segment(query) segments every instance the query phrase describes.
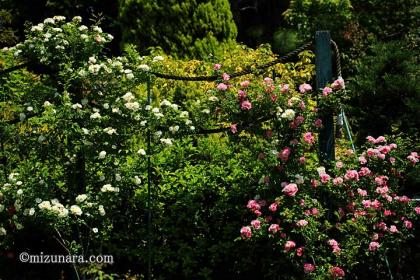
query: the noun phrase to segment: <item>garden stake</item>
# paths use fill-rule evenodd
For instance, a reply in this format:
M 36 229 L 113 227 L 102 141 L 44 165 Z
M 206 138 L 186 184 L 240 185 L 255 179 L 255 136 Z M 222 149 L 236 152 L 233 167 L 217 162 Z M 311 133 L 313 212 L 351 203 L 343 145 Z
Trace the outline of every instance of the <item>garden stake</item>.
M 152 247 L 151 240 L 152 242 L 151 229 L 151 223 L 152 215 L 151 210 L 152 212 L 151 205 L 151 149 L 151 133 L 149 128 L 147 134 L 147 169 L 148 183 L 147 187 L 148 195 L 147 200 L 148 200 L 147 204 L 148 210 L 147 219 L 147 223 L 148 239 L 147 244 L 148 248 L 147 275 L 147 280 L 151 280 L 152 268 Z M 150 75 L 147 79 L 147 105 L 151 105 L 151 80 Z

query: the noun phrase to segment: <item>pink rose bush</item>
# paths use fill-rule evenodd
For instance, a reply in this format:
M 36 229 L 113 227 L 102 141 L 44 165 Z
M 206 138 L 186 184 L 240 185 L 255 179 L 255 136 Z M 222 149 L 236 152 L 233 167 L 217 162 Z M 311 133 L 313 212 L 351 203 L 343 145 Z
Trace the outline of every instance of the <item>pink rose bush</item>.
M 416 208 L 407 196 L 399 195 L 398 187 L 405 168 L 417 164 L 419 157 L 415 151 L 404 155 L 398 150 L 398 146 L 382 136 L 376 138 L 368 137 L 366 146 L 361 153 L 347 152 L 328 167 L 308 166 L 306 162 L 311 153 L 315 153 L 318 133 L 323 124 L 318 117 L 318 111 L 307 98 L 306 93 L 312 89 L 308 84 L 299 85 L 298 95 L 292 94 L 294 89 L 282 90 L 283 85 L 278 86 L 272 79 L 265 79 L 262 83 L 262 96 L 258 98 L 245 87 L 241 86 L 242 94 L 240 101 L 250 100 L 255 107 L 249 108 L 250 112 L 260 107 L 261 98 L 266 98 L 267 103 L 272 103 L 271 107 L 276 108 L 271 125 L 267 124 L 270 134 L 262 134 L 266 148 L 258 152 L 258 160 L 266 164 L 269 168 L 262 181 L 265 190 L 269 189 L 268 195 L 263 199 L 249 201 L 247 207 L 253 216 L 251 224 L 245 227 L 252 232 L 241 233 L 243 238 L 259 241 L 268 240 L 296 265 L 310 278 L 329 276 L 334 279 L 342 279 L 350 272 L 354 264 L 354 257 L 358 261 L 367 254 L 375 258 L 381 258 L 394 245 L 412 236 L 414 225 L 413 221 L 419 218 L 420 208 Z M 329 99 L 340 98 L 345 83 L 340 79 L 323 89 L 322 98 Z M 277 139 L 271 139 L 277 133 L 288 135 Z M 275 99 L 266 96 L 273 93 L 277 95 Z

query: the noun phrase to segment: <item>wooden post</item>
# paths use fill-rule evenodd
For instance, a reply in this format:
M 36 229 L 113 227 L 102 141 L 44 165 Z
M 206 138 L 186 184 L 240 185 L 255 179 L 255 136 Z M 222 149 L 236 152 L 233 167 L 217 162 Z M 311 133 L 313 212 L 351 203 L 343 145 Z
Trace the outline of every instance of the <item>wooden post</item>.
M 323 88 L 332 81 L 332 62 L 331 47 L 330 43 L 331 39 L 329 31 L 317 31 L 315 35 L 316 82 L 316 87 L 318 90 Z M 328 166 L 328 162 L 335 159 L 335 149 L 334 144 L 335 140 L 334 133 L 334 122 L 332 112 L 320 112 L 320 116 L 323 126 L 320 132 L 319 139 L 319 151 L 320 163 Z

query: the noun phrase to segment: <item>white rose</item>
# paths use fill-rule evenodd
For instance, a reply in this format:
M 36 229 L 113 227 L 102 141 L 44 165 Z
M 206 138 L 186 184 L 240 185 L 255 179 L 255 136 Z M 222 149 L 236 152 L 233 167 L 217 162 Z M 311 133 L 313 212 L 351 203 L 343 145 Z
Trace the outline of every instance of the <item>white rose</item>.
M 70 208 L 70 212 L 75 215 L 80 216 L 81 216 L 83 212 L 82 211 L 80 207 L 76 205 L 72 205 Z

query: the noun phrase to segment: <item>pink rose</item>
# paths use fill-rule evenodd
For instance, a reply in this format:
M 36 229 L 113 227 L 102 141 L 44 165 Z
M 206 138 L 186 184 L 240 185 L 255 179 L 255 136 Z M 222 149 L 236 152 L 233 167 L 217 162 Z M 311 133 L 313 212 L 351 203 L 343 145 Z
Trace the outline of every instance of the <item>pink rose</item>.
M 258 220 L 252 220 L 251 223 L 252 227 L 257 230 L 260 229 L 261 225 L 261 222 Z
M 339 267 L 335 266 L 330 269 L 330 273 L 332 276 L 332 277 L 336 278 L 340 278 L 345 276 L 345 272 Z
M 419 215 L 420 215 L 420 207 L 415 207 L 414 209 L 416 214 Z
M 359 159 L 359 163 L 362 164 L 366 164 L 367 162 L 366 158 L 364 156 L 360 156 Z
M 358 172 L 359 176 L 364 176 L 369 175 L 371 174 L 371 170 L 370 169 L 366 167 L 362 167 L 360 171 Z
M 397 227 L 395 225 L 391 225 L 389 229 L 390 232 L 393 233 L 397 233 L 398 231 Z
M 343 167 L 343 162 L 339 161 L 337 163 L 336 161 L 336 166 L 339 170 L 340 169 Z
M 366 196 L 367 195 L 367 191 L 362 189 L 358 188 L 357 191 L 360 196 Z
M 375 209 L 379 209 L 381 206 L 380 200 L 379 202 L 376 198 L 372 203 L 371 206 Z
M 320 175 L 320 179 L 323 184 L 327 183 L 331 178 L 330 175 L 329 175 L 326 173 L 321 173 Z
M 339 177 L 333 179 L 333 184 L 335 185 L 339 185 L 343 183 L 343 178 Z
M 269 232 L 274 233 L 278 232 L 280 230 L 280 226 L 277 224 L 271 224 L 268 230 Z
M 376 193 L 381 194 L 386 194 L 389 190 L 387 186 L 383 186 L 385 187 L 377 187 L 376 189 Z
M 242 82 L 241 81 L 240 86 L 245 88 L 249 86 L 250 82 L 249 80 L 246 80 Z
M 227 81 L 231 78 L 230 77 L 227 73 L 223 73 L 222 75 L 222 79 L 225 81 Z
M 328 245 L 333 246 L 339 246 L 338 242 L 334 239 L 331 239 L 327 241 Z
M 289 85 L 287 84 L 284 84 L 280 85 L 280 92 L 283 93 L 287 93 L 289 90 Z
M 299 158 L 299 163 L 301 164 L 305 164 L 306 158 L 305 160 L 305 156 L 304 158 L 303 156 Z
M 386 231 L 388 228 L 386 224 L 387 223 L 381 222 L 378 224 L 377 223 L 377 228 L 382 229 L 380 230 Z
M 277 203 L 273 203 L 269 206 L 269 210 L 272 212 L 278 211 L 277 210 L 278 204 Z
M 300 247 L 296 249 L 296 254 L 299 258 L 300 257 L 303 255 L 304 247 Z
M 406 229 L 411 229 L 413 226 L 411 221 L 407 220 L 405 220 L 404 223 L 404 227 L 408 228 Z
M 323 96 L 327 96 L 333 91 L 332 88 L 328 87 L 324 87 L 323 92 Z
M 255 210 L 254 213 L 257 217 L 260 217 L 262 214 L 263 213 L 259 210 Z
M 305 142 L 309 144 L 313 144 L 315 141 L 315 139 L 311 132 L 308 132 L 304 134 L 303 138 Z
M 247 204 L 247 208 L 253 210 L 251 211 L 259 210 L 261 207 L 259 203 L 255 200 L 249 200 Z
M 284 246 L 285 251 L 287 251 L 287 252 L 294 248 L 295 248 L 296 244 L 294 241 L 286 241 L 285 245 Z
M 241 109 L 244 110 L 250 110 L 252 107 L 251 101 L 250 103 L 248 100 L 244 100 L 241 104 Z
M 310 273 L 314 271 L 315 270 L 315 266 L 314 265 L 309 263 L 305 263 L 304 266 L 304 272 L 306 273 Z
M 220 64 L 214 64 L 214 65 L 213 69 L 217 71 L 218 70 L 220 70 L 222 65 Z
M 247 96 L 246 92 L 242 90 L 238 90 L 238 99 L 241 101 L 243 101 Z
M 331 86 L 334 90 L 338 90 L 346 88 L 345 87 L 345 83 L 342 77 L 338 77 L 338 79 L 333 82 Z
M 296 125 L 299 125 L 303 123 L 305 119 L 303 116 L 300 115 L 296 117 L 295 122 Z
M 288 147 L 287 147 L 283 149 L 278 155 L 279 158 L 283 161 L 287 161 L 291 153 L 291 149 Z
M 386 142 L 386 140 L 384 136 L 380 136 L 375 140 L 375 144 L 382 143 Z
M 271 78 L 267 77 L 264 78 L 264 83 L 268 85 L 270 85 L 274 82 L 273 81 Z
M 374 241 L 370 242 L 368 249 L 370 251 L 376 251 L 380 246 L 381 245 L 377 242 Z
M 312 88 L 309 84 L 303 83 L 305 84 L 301 84 L 299 87 L 300 94 L 301 92 L 302 94 L 308 92 L 312 90 Z
M 298 220 L 300 221 L 296 222 L 296 225 L 299 227 L 303 227 L 307 225 L 309 223 L 305 220 Z
M 312 208 L 311 210 L 311 214 L 315 216 L 318 215 L 319 212 L 317 208 Z
M 419 158 L 420 158 L 417 153 L 418 152 L 411 152 L 409 156 L 408 155 L 407 159 L 414 164 L 418 163 L 419 162 Z
M 237 124 L 231 124 L 230 129 L 233 134 L 237 133 Z
M 226 91 L 228 87 L 227 85 L 223 83 L 219 83 L 217 86 L 217 89 L 221 91 Z
M 371 201 L 369 200 L 364 200 L 363 199 L 362 204 L 365 208 L 370 208 L 371 206 Z
M 295 196 L 298 190 L 298 188 L 296 184 L 291 183 L 291 184 L 286 185 L 282 190 L 283 193 L 285 193 L 285 195 L 290 196 Z
M 252 237 L 252 232 L 250 227 L 248 226 L 244 226 L 246 227 L 242 227 L 240 232 L 243 239 L 248 239 Z
M 320 128 L 322 125 L 322 120 L 320 119 L 318 119 L 314 121 L 314 125 L 318 128 Z
M 392 211 L 390 210 L 384 210 L 384 216 L 388 216 L 392 215 Z
M 359 175 L 357 171 L 355 170 L 347 170 L 347 171 L 344 177 L 347 180 L 351 180 L 358 181 L 359 179 Z

